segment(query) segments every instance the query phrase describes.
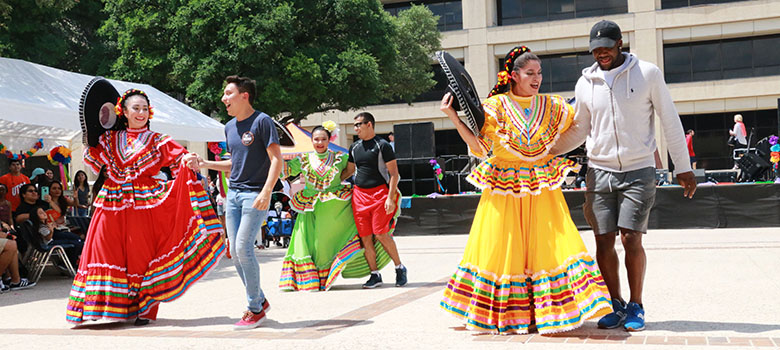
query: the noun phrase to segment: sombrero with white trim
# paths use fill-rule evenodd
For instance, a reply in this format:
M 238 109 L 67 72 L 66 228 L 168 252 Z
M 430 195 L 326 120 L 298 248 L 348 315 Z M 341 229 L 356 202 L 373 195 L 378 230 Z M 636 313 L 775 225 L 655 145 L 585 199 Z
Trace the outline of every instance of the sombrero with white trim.
M 447 91 L 452 93 L 454 97 L 452 107 L 457 111 L 463 111 L 466 115 L 463 121 L 475 135 L 479 136 L 481 128 L 484 124 L 484 114 L 479 96 L 472 80 L 461 63 L 448 53 L 443 51 L 436 51 L 436 57 L 448 79 L 448 84 Z
M 79 111 L 80 120 L 83 136 L 82 140 L 84 144 L 94 147 L 97 146 L 100 135 L 109 130 L 116 130 L 119 124 L 117 116 L 114 109 L 116 101 L 120 98 L 120 94 L 109 81 L 101 77 L 94 77 L 87 85 L 82 94 L 80 102 Z

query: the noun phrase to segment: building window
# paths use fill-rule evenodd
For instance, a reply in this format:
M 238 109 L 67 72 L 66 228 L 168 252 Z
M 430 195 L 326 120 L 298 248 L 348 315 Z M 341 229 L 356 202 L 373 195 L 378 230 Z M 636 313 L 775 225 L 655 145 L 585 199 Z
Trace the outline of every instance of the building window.
M 697 168 L 708 169 L 730 169 L 733 165 L 731 149 L 726 143 L 729 136 L 728 132 L 734 125 L 733 118 L 735 114 L 741 114 L 749 136 L 754 131 L 751 141 L 751 147 L 755 146 L 757 142 L 769 136 L 777 133 L 778 128 L 777 109 L 766 110 L 686 115 L 680 115 L 684 130 L 691 129 L 695 131 L 693 142 L 694 150 L 697 160 Z
M 529 23 L 551 21 L 575 18 L 602 16 L 613 14 L 627 13 L 628 9 L 627 0 L 496 0 L 498 15 L 498 25 L 508 25 Z
M 393 3 L 384 5 L 385 10 L 394 16 L 397 16 L 399 12 L 410 8 L 412 4 L 419 5 L 424 5 L 429 8 L 434 15 L 439 16 L 438 27 L 439 31 L 461 30 L 463 28 L 462 9 L 462 5 L 460 0 L 427 0 L 420 1 Z
M 700 5 L 715 4 L 728 3 L 733 2 L 744 1 L 746 0 L 661 0 L 661 8 L 664 9 L 680 8 Z
M 776 75 L 780 75 L 780 34 L 767 36 L 674 44 L 664 45 L 664 66 L 665 78 L 668 83 L 717 80 L 726 79 Z

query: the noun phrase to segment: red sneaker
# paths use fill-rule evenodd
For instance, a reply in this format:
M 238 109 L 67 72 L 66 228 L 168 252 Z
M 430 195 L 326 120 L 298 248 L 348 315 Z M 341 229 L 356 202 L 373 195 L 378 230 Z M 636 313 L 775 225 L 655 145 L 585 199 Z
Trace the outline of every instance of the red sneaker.
M 234 330 L 245 330 L 252 329 L 257 327 L 265 320 L 266 316 L 265 310 L 260 312 L 261 313 L 256 314 L 251 311 L 247 310 L 244 314 L 240 321 L 234 324 Z

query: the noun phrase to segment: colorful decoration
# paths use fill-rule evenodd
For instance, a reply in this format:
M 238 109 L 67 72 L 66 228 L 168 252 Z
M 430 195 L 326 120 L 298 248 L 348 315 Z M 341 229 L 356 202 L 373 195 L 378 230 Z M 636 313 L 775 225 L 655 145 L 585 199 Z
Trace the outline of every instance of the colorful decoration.
M 773 165 L 772 166 L 776 174 L 778 174 L 778 165 L 780 161 L 780 144 L 778 136 L 772 135 L 768 141 L 770 145 L 770 161 Z M 778 180 L 780 180 L 780 176 L 778 176 Z
M 502 71 L 498 73 L 498 84 L 503 85 L 507 84 L 509 81 L 509 73 L 505 71 L 502 70 Z
M 17 160 L 23 160 L 35 154 L 39 150 L 43 147 L 43 140 L 39 139 L 31 149 L 24 153 L 20 152 L 21 153 L 16 154 L 10 151 L 0 142 L 0 153 L 5 154 L 6 158 Z
M 215 155 L 215 160 L 221 160 L 228 156 L 227 147 L 225 142 L 208 142 L 209 151 Z M 228 180 L 226 172 L 218 172 L 218 187 L 220 195 L 225 199 L 228 189 Z
M 47 156 L 51 164 L 59 167 L 60 177 L 62 184 L 64 190 L 68 190 L 68 186 L 70 182 L 70 179 L 68 169 L 66 165 L 71 162 L 71 150 L 64 146 L 59 145 L 55 147 L 51 150 Z
M 331 135 L 329 142 L 335 142 L 338 138 L 339 129 L 337 124 L 333 121 L 332 120 L 328 120 L 322 123 L 322 127 L 329 131 Z
M 435 177 L 438 187 L 441 192 L 445 192 L 444 191 L 441 181 L 443 178 L 443 172 L 436 159 L 431 159 L 429 162 L 432 167 L 434 171 Z

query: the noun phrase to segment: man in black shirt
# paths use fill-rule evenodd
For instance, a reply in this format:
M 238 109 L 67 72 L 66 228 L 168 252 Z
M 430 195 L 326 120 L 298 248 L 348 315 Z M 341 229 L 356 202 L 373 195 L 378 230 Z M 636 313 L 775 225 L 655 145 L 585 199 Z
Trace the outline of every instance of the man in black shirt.
M 376 258 L 376 251 L 374 247 L 374 236 L 380 242 L 395 264 L 396 274 L 396 286 L 401 287 L 407 283 L 406 268 L 401 262 L 396 245 L 390 234 L 395 226 L 395 215 L 399 209 L 397 205 L 399 194 L 397 188 L 399 177 L 394 153 L 390 144 L 383 139 L 377 137 L 374 129 L 375 121 L 374 116 L 367 112 L 356 115 L 354 127 L 360 140 L 356 141 L 349 149 L 349 162 L 356 167 L 355 180 L 355 185 L 352 198 L 354 218 L 361 241 L 365 250 L 364 254 L 371 271 L 370 279 L 364 284 L 362 288 L 375 288 L 382 285 L 382 279 L 379 273 Z

